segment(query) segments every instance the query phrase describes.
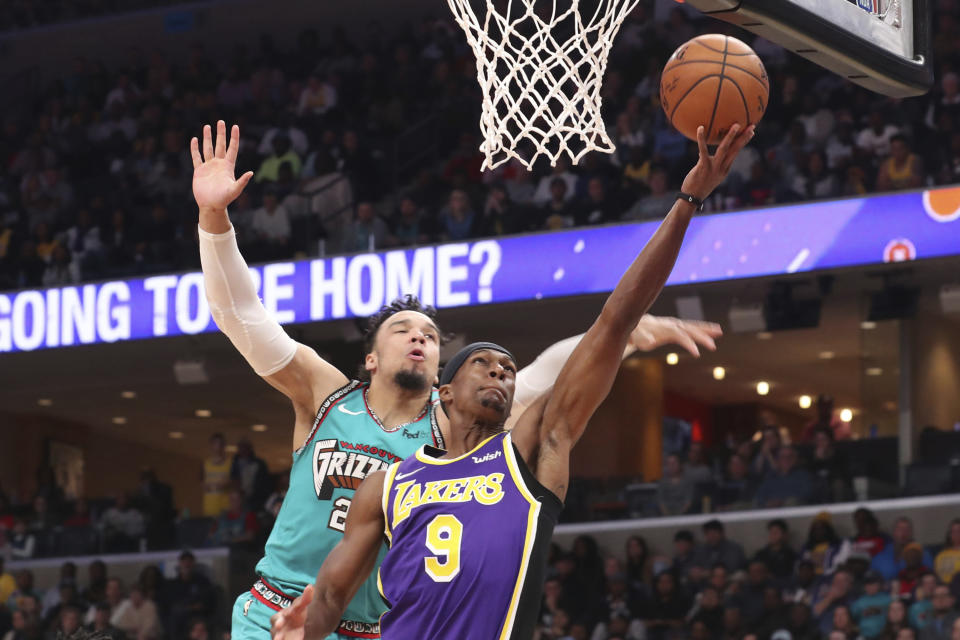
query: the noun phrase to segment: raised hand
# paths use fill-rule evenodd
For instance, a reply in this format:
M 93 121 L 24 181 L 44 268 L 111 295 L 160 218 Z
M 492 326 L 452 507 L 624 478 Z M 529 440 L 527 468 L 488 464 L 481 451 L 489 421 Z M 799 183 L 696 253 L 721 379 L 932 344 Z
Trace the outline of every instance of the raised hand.
M 738 153 L 753 137 L 755 133 L 755 125 L 751 125 L 744 129 L 738 124 L 734 124 L 728 132 L 717 148 L 715 154 L 710 155 L 706 141 L 704 127 L 700 126 L 697 131 L 697 139 L 699 151 L 699 158 L 698 162 L 685 178 L 681 188 L 683 192 L 693 195 L 702 200 L 706 199 L 710 194 L 726 177 Z
M 700 353 L 698 345 L 712 351 L 716 350 L 715 339 L 721 337 L 723 332 L 720 325 L 708 322 L 688 321 L 670 317 L 660 317 L 647 314 L 642 317 L 640 321 L 630 335 L 630 343 L 640 351 L 651 351 L 663 345 L 674 344 L 683 347 L 695 357 L 699 357 Z
M 300 596 L 294 600 L 291 606 L 271 616 L 271 639 L 276 640 L 304 640 L 305 626 L 308 606 L 313 598 L 314 589 L 313 585 L 308 585 Z
M 212 141 L 211 128 L 208 124 L 203 127 L 203 156 L 201 156 L 197 137 L 191 139 L 190 148 L 194 166 L 193 187 L 194 196 L 200 209 L 223 210 L 238 197 L 246 185 L 253 176 L 253 172 L 248 172 L 235 180 L 235 166 L 239 148 L 240 131 L 238 125 L 233 125 L 228 147 L 225 122 L 221 120 L 217 124 L 216 144 Z

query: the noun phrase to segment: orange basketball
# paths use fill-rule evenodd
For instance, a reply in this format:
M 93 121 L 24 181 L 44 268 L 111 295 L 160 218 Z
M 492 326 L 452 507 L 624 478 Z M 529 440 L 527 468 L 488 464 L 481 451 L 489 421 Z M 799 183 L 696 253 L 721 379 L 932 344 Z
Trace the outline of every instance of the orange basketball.
M 695 140 L 698 126 L 704 126 L 708 144 L 718 144 L 733 124 L 738 123 L 744 127 L 758 122 L 765 112 L 769 95 L 769 81 L 762 61 L 748 45 L 733 37 L 717 34 L 706 34 L 695 38 L 680 46 L 669 59 L 662 71 L 660 93 L 661 106 L 673 126 L 689 139 Z

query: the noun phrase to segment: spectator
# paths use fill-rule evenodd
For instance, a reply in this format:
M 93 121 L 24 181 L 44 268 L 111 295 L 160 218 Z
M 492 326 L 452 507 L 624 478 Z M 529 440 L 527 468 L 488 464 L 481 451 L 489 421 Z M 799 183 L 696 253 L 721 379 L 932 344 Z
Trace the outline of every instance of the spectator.
M 160 622 L 155 602 L 145 597 L 142 590 L 137 584 L 131 588 L 129 596 L 114 610 L 110 619 L 110 624 L 119 629 L 128 636 L 140 640 L 148 640 L 162 637 L 163 631 Z
M 774 519 L 767 523 L 767 545 L 757 552 L 753 559 L 764 563 L 774 578 L 781 582 L 785 582 L 793 573 L 797 557 L 796 553 L 789 544 L 787 522 L 781 519 Z
M 59 594 L 55 605 L 48 610 L 43 609 L 44 622 L 44 626 L 48 628 L 56 626 L 57 621 L 62 619 L 62 614 L 69 609 L 76 609 L 78 614 L 78 619 L 77 623 L 79 626 L 80 611 L 83 604 L 78 597 L 76 582 L 71 579 L 64 579 L 59 583 L 58 587 L 55 591 Z M 47 595 L 53 590 L 48 590 Z
M 769 474 L 775 471 L 778 467 L 777 454 L 782 444 L 779 429 L 774 426 L 765 426 L 762 432 L 762 439 L 760 448 L 753 460 L 751 466 L 751 471 L 755 478 L 763 479 Z
M 189 626 L 190 631 L 189 634 L 189 640 L 210 640 L 211 636 L 209 625 L 204 619 L 199 619 L 193 621 Z
M 622 212 L 620 206 L 610 196 L 608 187 L 601 177 L 589 178 L 586 196 L 576 209 L 574 220 L 577 226 L 594 225 L 614 221 L 619 219 Z
M 14 610 L 11 615 L 11 628 L 2 636 L 2 640 L 33 640 L 39 636 L 39 631 L 36 627 L 36 621 L 34 617 L 28 616 L 25 612 L 18 610 Z
M 703 525 L 704 543 L 697 547 L 695 554 L 695 563 L 702 568 L 708 568 L 720 563 L 730 572 L 735 572 L 745 567 L 746 561 L 742 546 L 726 538 L 723 524 L 718 520 L 710 520 Z
M 675 199 L 675 193 L 669 192 L 669 180 L 667 172 L 662 167 L 651 168 L 649 183 L 650 190 L 649 194 L 642 197 L 622 216 L 622 220 L 646 220 L 663 218 L 672 206 Z
M 794 603 L 789 606 L 787 617 L 787 621 L 786 630 L 790 635 L 791 640 L 820 640 L 820 634 L 817 626 L 811 616 L 811 610 L 808 605 L 801 603 Z M 777 640 L 773 636 L 770 640 Z
M 459 241 L 468 239 L 474 236 L 477 219 L 466 192 L 455 188 L 450 194 L 447 206 L 440 211 L 440 222 L 444 239 L 450 241 Z
M 852 549 L 866 552 L 870 554 L 871 558 L 880 553 L 888 543 L 889 539 L 879 531 L 879 523 L 873 512 L 866 508 L 858 508 L 853 515 L 854 524 L 856 532 L 851 542 Z
M 655 579 L 653 593 L 650 599 L 642 609 L 640 618 L 644 621 L 648 640 L 664 640 L 672 635 L 672 631 L 682 629 L 685 615 L 689 608 L 689 604 L 683 597 L 673 573 L 669 571 L 662 571 Z
M 954 598 L 948 586 L 939 584 L 934 591 L 933 606 L 928 623 L 918 634 L 919 640 L 951 640 L 954 626 L 958 618 L 958 614 L 954 610 Z
M 836 572 L 822 595 L 815 599 L 812 610 L 821 633 L 826 637 L 834 627 L 834 614 L 835 610 L 842 607 L 849 618 L 849 607 L 852 601 L 854 583 L 852 574 L 848 571 L 841 569 Z
M 852 604 L 850 611 L 863 637 L 869 640 L 881 637 L 886 624 L 886 613 L 892 599 L 889 593 L 881 591 L 883 580 L 879 573 L 871 571 L 866 574 L 864 581 L 864 594 Z
M 687 461 L 684 470 L 684 475 L 695 485 L 702 483 L 707 483 L 713 481 L 713 473 L 705 458 L 702 442 L 692 442 L 689 448 Z
M 628 538 L 626 544 L 626 560 L 625 569 L 630 588 L 635 592 L 639 592 L 642 586 L 652 584 L 653 568 L 653 560 L 646 542 L 641 536 L 635 535 Z M 2 566 L 0 566 L 0 572 L 2 572 Z
M 885 546 L 882 551 L 875 556 L 871 563 L 871 568 L 880 573 L 886 581 L 896 579 L 901 570 L 905 568 L 903 553 L 904 549 L 914 540 L 912 521 L 906 517 L 899 517 L 894 523 L 892 534 L 892 543 Z M 929 567 L 933 566 L 933 560 L 928 552 L 923 550 L 922 565 Z
M 960 519 L 953 519 L 948 527 L 945 544 L 944 548 L 937 555 L 934 560 L 934 566 L 936 574 L 940 581 L 945 584 L 950 584 L 954 578 L 960 571 Z
M 891 600 L 886 613 L 884 629 L 880 637 L 884 640 L 897 640 L 899 636 L 900 631 L 906 629 L 910 630 L 907 619 L 907 610 L 904 601 L 898 598 Z
M 81 273 L 78 262 L 73 259 L 70 252 L 65 248 L 63 244 L 57 243 L 54 247 L 50 263 L 43 269 L 42 284 L 47 287 L 51 287 L 76 283 L 81 280 Z
M 740 640 L 745 638 L 745 626 L 740 609 L 735 604 L 729 603 L 725 606 L 724 613 L 724 618 L 721 636 L 721 640 Z
M 565 200 L 572 200 L 575 194 L 577 179 L 576 175 L 570 171 L 570 159 L 565 155 L 561 155 L 552 169 L 551 173 L 540 180 L 533 196 L 533 203 L 539 205 L 543 205 L 553 199 L 555 190 L 554 183 L 558 179 L 563 181 L 566 188 L 563 193 Z
M 368 202 L 358 202 L 356 207 L 353 221 L 344 228 L 340 245 L 340 249 L 346 252 L 365 252 L 381 248 L 387 244 L 389 236 L 389 230 L 386 224 L 380 217 L 376 215 L 372 204 Z
M 0 607 L 9 600 L 11 596 L 17 589 L 17 583 L 13 576 L 5 570 L 5 557 L 3 553 L 0 553 Z
M 795 177 L 792 184 L 792 189 L 801 200 L 812 200 L 830 198 L 839 196 L 840 186 L 835 174 L 828 171 L 824 154 L 819 149 L 815 149 L 808 154 L 805 166 Z
M 841 501 L 849 497 L 851 493 L 849 485 L 848 463 L 845 457 L 837 453 L 834 442 L 832 430 L 824 428 L 816 428 L 813 437 L 814 448 L 810 465 L 810 471 L 821 488 L 822 498 L 827 501 Z
M 229 508 L 221 514 L 210 534 L 215 545 L 231 545 L 252 542 L 257 534 L 258 524 L 255 514 L 246 507 L 243 493 L 240 489 L 234 488 L 229 493 Z
M 39 616 L 40 612 L 40 598 L 43 594 L 34 590 L 34 576 L 31 570 L 25 569 L 21 569 L 16 574 L 16 588 L 7 600 L 6 603 L 7 608 L 11 610 L 33 610 Z
M 544 220 L 544 228 L 551 230 L 555 230 L 574 226 L 574 208 L 568 196 L 567 189 L 567 184 L 562 178 L 554 177 L 550 184 L 550 200 L 543 204 L 540 213 L 540 218 Z
M 446 164 L 443 171 L 443 179 L 457 188 L 464 188 L 471 184 L 478 184 L 481 180 L 481 167 L 485 157 L 479 153 L 477 144 L 472 134 L 463 132 L 460 137 L 459 144 L 453 155 Z
M 63 523 L 65 527 L 70 528 L 89 527 L 92 523 L 89 508 L 87 501 L 81 497 L 74 502 L 73 511 L 69 517 Z
M 292 231 L 289 212 L 279 203 L 277 192 L 267 189 L 262 196 L 262 206 L 254 211 L 251 223 L 251 229 L 254 233 L 261 248 L 260 252 L 265 259 L 277 259 L 288 254 Z
M 681 530 L 674 533 L 673 544 L 674 551 L 671 566 L 671 570 L 678 580 L 685 583 L 696 570 L 696 576 L 695 581 L 699 581 L 699 567 L 695 564 L 694 547 L 694 539 L 692 533 L 687 530 Z
M 902 555 L 904 566 L 898 574 L 897 579 L 899 583 L 901 595 L 907 596 L 911 595 L 918 584 L 922 576 L 931 571 L 930 567 L 924 563 L 924 557 L 929 555 L 919 543 L 910 543 L 904 549 Z
M 46 637 L 51 640 L 55 640 L 59 638 L 70 638 L 81 626 L 81 614 L 79 609 L 75 606 L 71 605 L 66 605 L 59 613 L 55 629 L 51 629 L 48 633 Z
M 99 560 L 95 560 L 88 565 L 88 586 L 82 593 L 82 599 L 92 604 L 103 601 L 106 597 L 107 583 L 108 583 L 106 567 L 105 563 Z M 85 622 L 89 623 L 89 619 Z
M 869 116 L 869 126 L 861 131 L 857 137 L 857 146 L 877 159 L 888 156 L 890 152 L 890 143 L 892 138 L 899 133 L 899 129 L 885 120 L 883 113 L 878 110 L 873 110 Z
M 27 523 L 21 518 L 17 518 L 12 531 L 8 536 L 8 545 L 10 558 L 21 560 L 33 558 L 36 552 L 36 539 L 33 533 L 28 532 Z
M 254 177 L 255 183 L 268 182 L 273 183 L 278 180 L 280 167 L 285 163 L 289 163 L 294 175 L 299 176 L 302 166 L 302 162 L 300 158 L 292 148 L 290 138 L 285 134 L 279 133 L 274 136 L 272 144 L 273 154 L 264 159 Z
M 688 619 L 692 622 L 704 622 L 710 630 L 716 630 L 722 628 L 723 620 L 723 609 L 720 591 L 712 585 L 708 584 L 697 595 L 695 604 L 688 615 Z
M 337 105 L 338 99 L 337 91 L 330 83 L 325 81 L 317 74 L 311 74 L 300 95 L 297 112 L 298 116 L 322 116 Z
M 809 503 L 813 493 L 813 485 L 811 475 L 805 470 L 797 467 L 798 456 L 796 450 L 791 446 L 781 446 L 777 453 L 778 466 L 776 470 L 769 473 L 758 488 L 755 501 L 759 507 L 770 508 Z
M 849 608 L 843 604 L 833 609 L 832 628 L 828 637 L 833 638 L 835 633 L 839 632 L 844 640 L 855 640 L 860 637 L 859 630 L 855 624 Z
M 814 565 L 816 575 L 829 575 L 836 569 L 842 559 L 841 554 L 842 544 L 833 527 L 831 517 L 828 512 L 821 512 L 812 521 L 809 528 L 807 540 L 802 551 L 802 559 L 809 560 Z
M 914 592 L 914 601 L 910 606 L 905 617 L 909 621 L 909 625 L 915 629 L 920 630 L 927 626 L 933 609 L 933 599 L 938 582 L 936 575 L 932 573 L 928 573 L 921 577 L 920 581 Z
M 169 485 L 158 480 L 153 469 L 147 468 L 140 473 L 140 484 L 135 497 L 136 505 L 146 516 L 148 545 L 151 549 L 166 548 L 172 544 L 174 536 L 173 523 L 176 516 L 176 511 L 174 507 L 172 489 Z
M 166 586 L 166 600 L 169 606 L 169 623 L 167 627 L 168 632 L 178 637 L 182 637 L 188 632 L 187 625 L 190 620 L 197 617 L 208 619 L 214 614 L 216 605 L 216 594 L 208 578 L 197 571 L 195 558 L 191 552 L 185 551 L 180 554 L 177 570 L 177 577 L 169 581 Z
M 97 635 L 101 638 L 106 638 L 110 640 L 126 640 L 126 635 L 123 631 L 111 624 L 112 610 L 111 605 L 106 602 L 101 602 L 92 607 L 94 611 L 93 621 L 87 625 L 87 630 Z
M 881 163 L 877 180 L 877 191 L 886 191 L 919 188 L 923 183 L 923 176 L 922 163 L 920 157 L 913 153 L 905 136 L 898 134 L 890 137 L 890 156 Z
M 403 247 L 415 246 L 430 243 L 430 238 L 425 220 L 426 214 L 412 196 L 406 196 L 401 201 L 391 229 L 392 244 Z
M 769 638 L 782 626 L 784 618 L 785 610 L 781 590 L 773 585 L 767 585 L 763 592 L 762 611 L 754 626 L 758 632 L 758 636 L 762 638 Z
M 107 580 L 104 590 L 104 599 L 96 605 L 92 605 L 88 610 L 85 617 L 85 623 L 89 625 L 93 623 L 97 612 L 97 606 L 104 603 L 111 612 L 115 612 L 125 599 L 121 579 L 114 577 Z M 149 594 L 142 594 L 145 595 L 149 597 Z
M 750 476 L 747 461 L 737 453 L 729 457 L 727 465 L 727 473 L 717 489 L 714 503 L 718 511 L 742 510 L 752 508 L 755 492 L 755 484 Z
M 61 565 L 59 573 L 58 588 L 48 590 L 45 594 L 42 600 L 42 615 L 47 617 L 52 609 L 63 602 L 70 602 L 62 600 L 61 593 L 65 585 L 73 588 L 73 597 L 76 597 L 76 567 L 75 563 L 68 561 Z
M 141 539 L 145 532 L 145 523 L 143 514 L 129 504 L 129 495 L 125 492 L 119 492 L 116 497 L 115 505 L 109 508 L 104 514 L 101 520 L 104 538 L 104 547 L 109 552 L 130 552 L 138 550 Z
M 679 515 L 687 513 L 692 506 L 694 490 L 693 485 L 683 472 L 683 466 L 678 455 L 672 454 L 667 457 L 665 466 L 664 477 L 659 481 L 657 491 L 657 499 L 660 515 Z
M 210 455 L 204 460 L 203 479 L 204 492 L 203 499 L 203 515 L 209 517 L 217 517 L 228 507 L 228 489 L 230 482 L 231 461 L 225 456 L 225 443 L 223 435 L 215 432 L 209 439 Z
M 841 421 L 835 413 L 834 408 L 834 400 L 832 396 L 824 394 L 820 394 L 817 399 L 816 406 L 817 418 L 806 425 L 803 434 L 803 441 L 808 442 L 812 442 L 817 429 L 828 429 L 833 435 L 834 440 L 838 440 L 849 439 L 850 435 L 849 428 L 849 424 Z
M 142 569 L 138 579 L 138 583 L 141 587 L 145 596 L 159 604 L 161 611 L 166 610 L 166 600 L 165 596 L 166 584 L 164 577 L 157 565 L 149 564 Z
M 255 512 L 263 508 L 265 502 L 270 493 L 270 482 L 269 473 L 266 463 L 255 454 L 253 447 L 249 440 L 243 439 L 238 442 L 238 448 L 231 467 L 231 479 L 235 485 L 239 487 L 247 499 L 246 508 Z
M 769 572 L 765 564 L 758 560 L 754 560 L 749 563 L 746 580 L 740 586 L 735 596 L 736 601 L 740 608 L 742 617 L 750 628 L 757 627 L 765 612 L 765 592 L 769 584 Z

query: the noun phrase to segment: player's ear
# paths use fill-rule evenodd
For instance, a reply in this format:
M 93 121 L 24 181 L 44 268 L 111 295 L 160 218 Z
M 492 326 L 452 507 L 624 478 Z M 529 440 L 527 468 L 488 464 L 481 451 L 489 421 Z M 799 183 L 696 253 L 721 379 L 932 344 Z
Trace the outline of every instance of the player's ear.
M 364 369 L 372 373 L 377 369 L 378 364 L 378 360 L 376 355 L 373 351 L 365 356 Z
M 445 404 L 449 405 L 453 399 L 454 395 L 452 389 L 452 385 L 448 384 L 439 387 L 438 392 L 439 397 L 440 401 Z

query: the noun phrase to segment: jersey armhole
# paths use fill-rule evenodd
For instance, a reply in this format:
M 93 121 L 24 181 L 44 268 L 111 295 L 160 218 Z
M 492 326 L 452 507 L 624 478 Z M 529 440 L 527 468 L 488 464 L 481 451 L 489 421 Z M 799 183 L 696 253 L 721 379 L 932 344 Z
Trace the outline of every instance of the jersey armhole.
M 330 409 L 334 404 L 363 384 L 360 380 L 352 380 L 342 387 L 338 389 L 325 399 L 318 409 L 313 425 L 308 435 L 303 444 L 292 453 L 295 461 L 313 439 Z
M 527 465 L 516 446 L 508 434 L 509 444 L 512 449 L 516 465 L 521 477 L 527 489 L 534 498 L 541 503 L 545 515 L 552 516 L 555 523 L 564 507 L 563 501 L 554 493 L 540 483 Z
M 384 517 L 384 534 L 387 541 L 388 548 L 392 546 L 392 534 L 391 521 L 389 509 L 390 492 L 396 475 L 402 462 L 397 462 L 390 465 L 385 473 L 382 493 L 381 506 Z

